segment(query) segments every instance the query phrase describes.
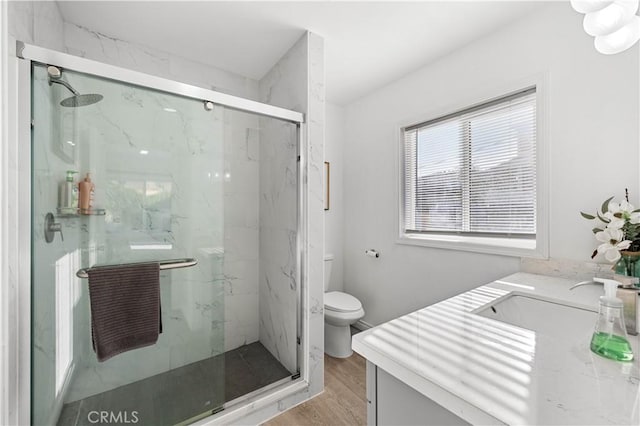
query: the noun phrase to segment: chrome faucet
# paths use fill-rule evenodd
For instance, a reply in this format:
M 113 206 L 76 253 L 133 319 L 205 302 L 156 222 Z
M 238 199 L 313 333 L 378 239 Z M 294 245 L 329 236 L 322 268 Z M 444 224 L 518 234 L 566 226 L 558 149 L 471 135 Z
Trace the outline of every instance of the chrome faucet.
M 638 335 L 637 319 L 639 303 L 638 299 L 640 296 L 640 288 L 631 286 L 632 287 L 626 287 L 619 285 L 615 296 L 623 301 L 623 316 L 628 335 Z M 580 282 L 572 286 L 569 290 L 572 290 L 578 287 L 586 285 L 601 285 L 604 283 L 597 281 L 598 277 L 593 280 Z

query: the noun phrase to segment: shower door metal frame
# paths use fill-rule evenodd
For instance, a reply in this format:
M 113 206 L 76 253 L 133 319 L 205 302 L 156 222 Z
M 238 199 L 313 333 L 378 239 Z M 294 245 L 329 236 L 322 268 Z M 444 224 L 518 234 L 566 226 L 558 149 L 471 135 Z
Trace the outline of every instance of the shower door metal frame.
M 297 333 L 296 356 L 297 372 L 291 378 L 267 387 L 270 392 L 263 395 L 250 394 L 245 398 L 241 397 L 233 401 L 229 411 L 223 411 L 218 414 L 237 418 L 249 414 L 253 410 L 272 404 L 283 398 L 301 391 L 309 385 L 308 357 L 309 353 L 308 317 L 303 310 L 303 299 L 306 295 L 307 245 L 308 238 L 307 199 L 306 195 L 308 144 L 306 137 L 307 125 L 303 113 L 135 71 L 16 41 L 17 79 L 17 139 L 14 148 L 17 152 L 17 175 L 14 187 L 18 201 L 16 223 L 19 236 L 16 271 L 17 285 L 15 323 L 9 323 L 16 329 L 16 359 L 17 377 L 8 390 L 18 397 L 16 418 L 23 424 L 31 424 L 31 377 L 32 373 L 31 356 L 32 345 L 31 318 L 31 261 L 32 215 L 31 208 L 32 114 L 31 81 L 33 64 L 51 65 L 120 82 L 220 105 L 231 109 L 290 122 L 296 126 L 298 151 L 297 222 L 297 250 L 296 327 Z M 217 417 L 216 413 L 211 413 L 200 420 L 206 422 Z M 238 405 L 244 399 L 251 400 L 251 407 Z
M 179 95 L 198 100 L 207 101 L 233 109 L 279 119 L 302 125 L 305 121 L 304 114 L 299 112 L 286 109 L 255 101 L 155 76 L 67 54 L 18 41 L 16 46 L 17 54 L 19 58 L 42 64 L 58 66 L 82 73 L 89 74 L 117 81 Z

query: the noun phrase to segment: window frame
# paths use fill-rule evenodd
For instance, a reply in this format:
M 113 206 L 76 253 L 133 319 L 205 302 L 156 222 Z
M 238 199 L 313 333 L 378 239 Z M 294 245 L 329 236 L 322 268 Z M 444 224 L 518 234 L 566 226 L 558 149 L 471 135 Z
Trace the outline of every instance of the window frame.
M 446 106 L 437 108 L 412 120 L 407 120 L 397 125 L 398 145 L 398 158 L 396 175 L 398 179 L 398 209 L 396 220 L 398 231 L 397 243 L 401 244 L 520 257 L 548 258 L 548 198 L 547 101 L 546 87 L 547 77 L 546 72 L 487 90 L 480 90 Z M 515 237 L 465 234 L 457 231 L 420 233 L 404 231 L 405 211 L 405 144 L 404 133 L 405 129 L 443 117 L 498 100 L 535 86 L 536 92 L 536 238 L 528 237 L 521 238 Z

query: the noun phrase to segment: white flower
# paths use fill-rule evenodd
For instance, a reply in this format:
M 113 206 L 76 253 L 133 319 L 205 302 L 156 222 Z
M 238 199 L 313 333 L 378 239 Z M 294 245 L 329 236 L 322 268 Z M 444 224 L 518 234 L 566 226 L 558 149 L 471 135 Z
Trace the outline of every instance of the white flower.
M 613 227 L 621 227 L 627 219 L 631 224 L 636 224 L 640 223 L 640 213 L 636 212 L 637 213 L 632 212 L 635 210 L 634 206 L 629 203 L 624 199 L 621 203 L 609 202 L 608 207 L 608 212 L 605 213 L 605 217 L 610 220 L 612 220 L 613 215 L 619 213 L 620 218 L 616 218 L 616 225 Z M 622 225 L 618 226 L 618 221 L 622 221 Z
M 629 203 L 625 200 L 624 199 L 621 203 L 617 203 L 612 201 L 608 203 L 608 211 L 614 213 L 619 213 L 617 212 L 625 213 L 629 213 L 633 211 L 634 210 L 634 206 Z
M 615 214 L 610 211 L 604 213 L 604 217 L 609 220 L 609 222 L 606 226 L 607 228 L 614 229 L 620 229 L 624 226 L 625 222 L 625 218 L 618 218 L 613 215 Z
M 610 262 L 617 262 L 621 256 L 620 251 L 629 248 L 632 242 L 629 240 L 620 241 L 624 238 L 624 232 L 620 229 L 610 228 L 608 227 L 604 230 L 596 233 L 595 236 L 598 241 L 602 242 L 602 244 L 598 246 L 597 251 L 599 254 L 603 254 L 606 259 Z

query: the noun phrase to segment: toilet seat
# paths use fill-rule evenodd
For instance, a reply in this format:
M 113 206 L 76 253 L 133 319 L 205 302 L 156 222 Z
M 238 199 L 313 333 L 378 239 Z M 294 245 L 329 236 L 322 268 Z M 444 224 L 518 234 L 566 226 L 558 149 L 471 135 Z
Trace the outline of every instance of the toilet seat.
M 354 312 L 358 311 L 362 309 L 362 304 L 358 299 L 351 295 L 346 293 L 335 291 L 325 293 L 324 298 L 324 305 L 326 310 L 337 312 Z

